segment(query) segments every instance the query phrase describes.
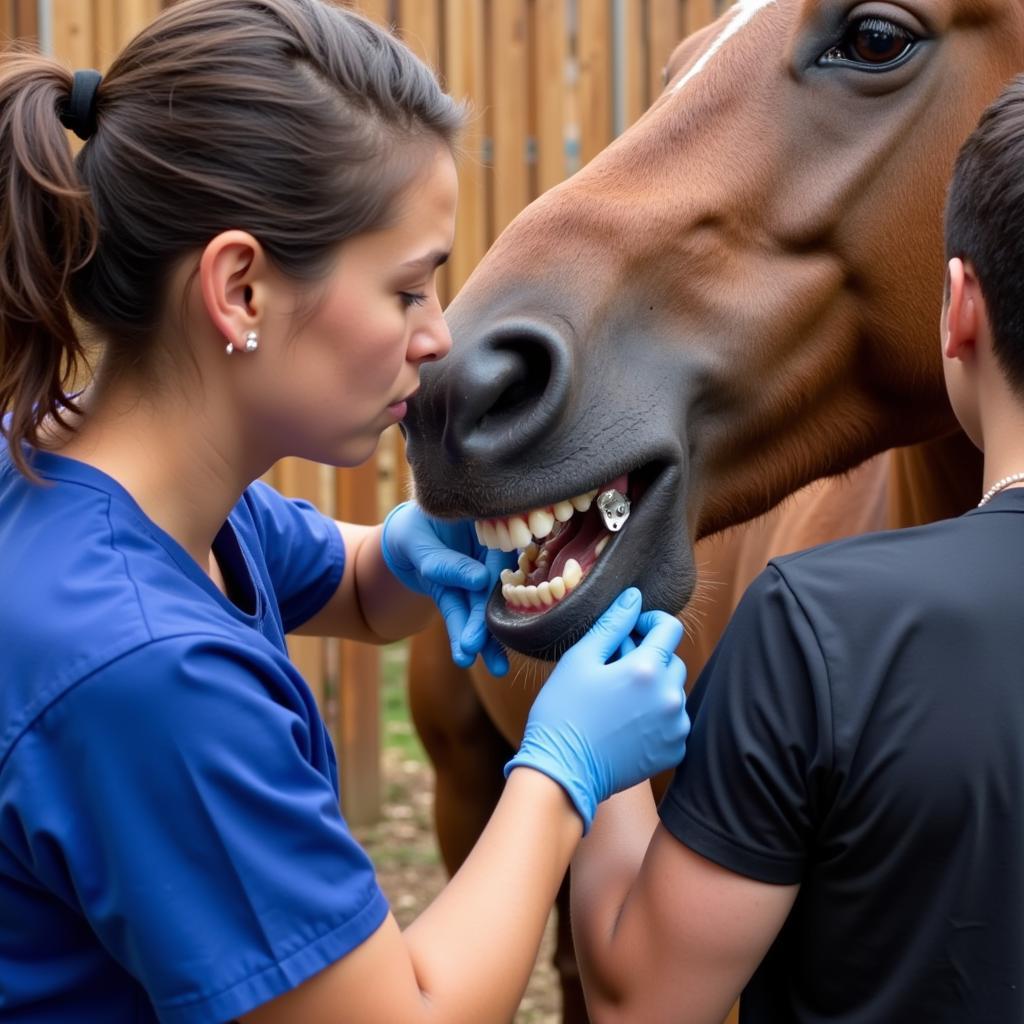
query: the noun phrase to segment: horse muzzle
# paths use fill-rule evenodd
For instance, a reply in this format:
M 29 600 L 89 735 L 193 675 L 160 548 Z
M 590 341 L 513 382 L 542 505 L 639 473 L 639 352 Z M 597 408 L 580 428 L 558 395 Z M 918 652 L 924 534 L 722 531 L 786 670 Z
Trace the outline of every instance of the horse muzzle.
M 521 317 L 502 321 L 475 335 L 460 333 L 448 359 L 425 366 L 405 424 L 407 449 L 422 507 L 442 518 L 474 518 L 482 545 L 518 553 L 518 567 L 508 569 L 489 599 L 487 614 L 490 631 L 506 646 L 528 656 L 553 660 L 576 641 L 625 587 L 639 586 L 646 606 L 680 611 L 693 591 L 694 575 L 685 511 L 686 447 L 681 441 L 686 403 L 677 378 L 655 359 L 629 357 L 629 352 L 658 352 L 658 346 L 627 345 L 622 337 L 592 340 L 583 351 L 557 327 Z

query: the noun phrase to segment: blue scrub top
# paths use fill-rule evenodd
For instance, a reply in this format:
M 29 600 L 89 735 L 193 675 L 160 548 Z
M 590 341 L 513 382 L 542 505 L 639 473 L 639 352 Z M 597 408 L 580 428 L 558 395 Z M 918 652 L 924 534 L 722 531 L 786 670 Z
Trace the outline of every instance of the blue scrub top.
M 314 615 L 339 586 L 345 551 L 336 526 L 307 503 L 285 499 L 259 482 L 244 492 L 213 546 L 235 588 L 233 604 L 170 536 L 149 520 L 128 493 L 102 471 L 47 452 L 32 455 L 43 485 L 26 482 L 0 446 L 0 1021 L 96 1024 L 160 1021 L 187 1024 L 230 1020 L 300 983 L 357 946 L 379 927 L 388 910 L 372 868 L 340 814 L 335 756 L 313 695 L 287 657 L 284 635 Z

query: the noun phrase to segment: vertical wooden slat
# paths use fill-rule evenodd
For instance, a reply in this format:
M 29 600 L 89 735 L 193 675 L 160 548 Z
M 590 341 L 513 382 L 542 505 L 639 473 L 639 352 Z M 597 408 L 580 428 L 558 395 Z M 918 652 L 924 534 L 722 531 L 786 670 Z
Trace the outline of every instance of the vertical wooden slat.
M 645 20 L 646 13 L 644 0 L 624 0 L 625 11 L 624 26 L 626 37 L 624 49 L 626 58 L 625 116 L 625 123 L 627 127 L 636 121 L 650 104 L 653 98 L 650 89 L 649 51 L 645 42 L 646 29 Z
M 484 137 L 483 116 L 485 105 L 485 61 L 480 59 L 484 51 L 484 0 L 447 0 L 445 25 L 445 76 L 447 88 L 456 99 L 470 101 L 469 118 L 463 134 L 459 167 L 460 193 L 454 246 L 448 266 L 450 295 L 454 296 L 484 253 L 488 245 L 485 170 L 482 151 Z
M 119 4 L 111 0 L 93 0 L 93 27 L 94 31 L 93 48 L 93 65 L 102 71 L 106 70 L 122 46 L 118 25 Z
M 118 8 L 118 48 L 123 48 L 136 34 L 159 14 L 162 9 L 162 5 L 159 0 L 117 0 Z
M 20 36 L 19 27 L 17 23 L 17 8 L 11 3 L 0 5 L 0 40 L 5 42 L 10 39 L 15 39 Z
M 440 62 L 440 14 L 438 0 L 398 0 L 398 28 L 401 37 L 408 47 L 428 64 L 437 69 Z
M 395 481 L 394 485 L 395 497 L 394 504 L 413 498 L 414 494 L 414 486 L 410 467 L 406 453 L 405 442 L 400 432 L 395 431 Z
M 686 0 L 684 26 L 683 24 L 684 33 L 688 35 L 709 24 L 717 18 L 714 0 Z
M 493 144 L 491 212 L 492 216 L 491 233 L 494 238 L 530 200 L 530 177 L 525 155 L 529 136 L 528 117 L 528 85 L 529 77 L 527 35 L 527 0 L 492 0 L 490 33 L 489 86 L 491 122 L 491 136 Z
M 398 27 L 401 37 L 408 47 L 440 75 L 442 59 L 442 14 L 440 0 L 398 0 Z M 436 272 L 436 285 L 443 307 L 450 298 L 449 271 L 447 266 L 443 266 Z
M 651 101 L 660 94 L 664 86 L 663 74 L 666 61 L 684 34 L 679 0 L 648 0 L 649 4 L 647 41 L 646 46 L 648 54 L 649 72 L 649 86 Z
M 36 40 L 38 36 L 38 0 L 13 0 L 13 31 L 19 38 L 27 40 Z
M 583 165 L 608 144 L 612 137 L 611 11 L 608 0 L 590 0 L 579 5 L 578 16 L 579 20 L 577 49 L 579 70 L 578 88 L 579 100 L 580 155 Z
M 381 793 L 380 752 L 380 708 L 379 691 L 380 657 L 377 647 L 340 640 L 337 647 L 338 678 L 336 735 L 341 791 L 341 804 L 347 819 L 354 825 L 370 823 L 379 817 Z M 375 459 L 361 466 L 336 472 L 336 516 L 343 521 L 371 524 L 379 521 L 377 468 Z
M 568 24 L 566 0 L 535 0 L 533 11 L 533 45 L 531 55 L 534 72 L 532 77 L 534 110 L 533 121 L 537 155 L 534 194 L 541 194 L 564 179 L 567 173 L 565 146 L 567 121 L 566 86 L 568 51 Z
M 80 0 L 52 0 L 52 40 L 54 57 L 76 69 L 92 67 L 94 62 L 93 45 L 93 11 L 91 3 Z

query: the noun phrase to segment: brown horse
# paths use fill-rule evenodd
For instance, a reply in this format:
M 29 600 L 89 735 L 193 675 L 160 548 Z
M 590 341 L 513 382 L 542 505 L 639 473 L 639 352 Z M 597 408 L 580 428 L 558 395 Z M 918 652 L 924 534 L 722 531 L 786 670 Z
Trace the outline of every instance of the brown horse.
M 633 502 L 625 527 L 605 538 L 595 507 L 575 512 L 565 528 L 583 579 L 561 597 L 532 610 L 495 592 L 488 607 L 491 629 L 513 650 L 548 658 L 574 639 L 623 585 L 638 584 L 650 604 L 683 611 L 691 626 L 683 651 L 694 678 L 742 588 L 771 555 L 863 529 L 914 524 L 965 510 L 980 496 L 980 461 L 956 429 L 942 387 L 937 328 L 943 274 L 941 216 L 945 187 L 958 145 L 1005 82 L 1024 67 L 1024 13 L 1018 0 L 901 0 L 897 5 L 825 0 L 745 0 L 677 48 L 666 70 L 666 90 L 641 119 L 574 177 L 533 202 L 503 233 L 449 308 L 454 352 L 428 374 L 409 424 L 409 452 L 421 501 L 433 513 L 504 524 L 548 525 L 528 515 L 614 485 Z M 500 742 L 516 743 L 542 672 L 515 667 L 509 684 L 473 671 L 473 685 L 489 723 L 449 670 L 429 661 L 430 636 L 414 647 L 412 688 L 416 720 L 438 761 L 439 828 L 447 861 L 458 861 L 499 783 Z M 565 553 L 541 571 L 531 560 L 529 583 L 565 568 Z M 456 816 L 468 829 L 447 831 Z

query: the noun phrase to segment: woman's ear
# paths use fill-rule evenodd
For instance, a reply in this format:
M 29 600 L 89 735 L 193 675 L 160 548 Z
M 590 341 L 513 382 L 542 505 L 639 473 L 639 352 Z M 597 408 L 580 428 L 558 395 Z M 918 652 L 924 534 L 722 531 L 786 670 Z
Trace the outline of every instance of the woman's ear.
M 249 233 L 237 229 L 219 233 L 206 246 L 199 261 L 199 277 L 204 306 L 212 324 L 228 345 L 244 349 L 246 334 L 259 330 L 266 290 L 267 259 L 261 244 Z

